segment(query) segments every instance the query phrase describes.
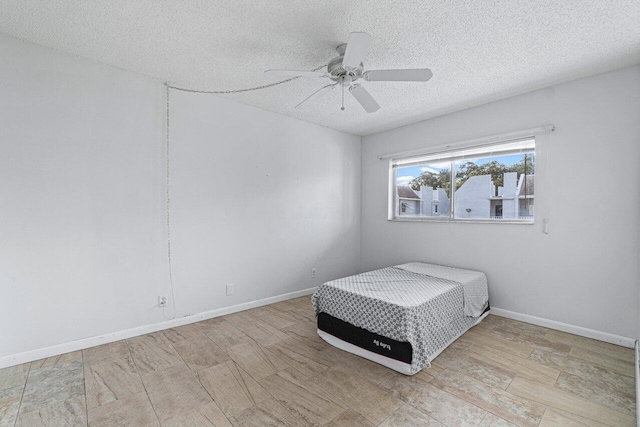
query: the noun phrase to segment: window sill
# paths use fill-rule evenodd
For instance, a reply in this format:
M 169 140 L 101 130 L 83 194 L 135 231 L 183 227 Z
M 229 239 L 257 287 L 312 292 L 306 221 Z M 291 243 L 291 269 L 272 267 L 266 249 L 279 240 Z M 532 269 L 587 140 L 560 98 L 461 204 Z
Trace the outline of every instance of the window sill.
M 462 223 L 485 224 L 504 224 L 527 225 L 534 225 L 534 220 L 521 220 L 515 219 L 511 220 L 481 219 L 478 218 L 474 219 L 462 219 L 440 218 L 416 217 L 394 217 L 387 220 L 391 222 L 423 222 L 446 223 Z

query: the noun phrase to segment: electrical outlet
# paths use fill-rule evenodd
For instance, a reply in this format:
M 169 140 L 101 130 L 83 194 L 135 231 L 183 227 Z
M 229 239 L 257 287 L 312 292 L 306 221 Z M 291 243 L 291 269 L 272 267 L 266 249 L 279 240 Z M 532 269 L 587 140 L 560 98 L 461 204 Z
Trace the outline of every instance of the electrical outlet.
M 312 278 L 316 278 L 317 277 L 317 273 L 316 268 L 312 268 L 311 271 L 311 276 Z
M 234 294 L 234 285 L 232 284 L 227 284 L 226 287 L 226 295 L 229 296 Z
M 168 300 L 168 299 L 167 295 L 159 295 L 158 298 L 158 307 L 163 307 L 167 306 Z

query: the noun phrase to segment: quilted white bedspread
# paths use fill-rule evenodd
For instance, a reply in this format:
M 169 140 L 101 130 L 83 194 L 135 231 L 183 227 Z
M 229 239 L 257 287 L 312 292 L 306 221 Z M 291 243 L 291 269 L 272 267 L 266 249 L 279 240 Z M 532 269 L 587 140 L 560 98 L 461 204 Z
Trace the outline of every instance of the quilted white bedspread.
M 323 312 L 356 326 L 398 341 L 411 343 L 413 351 L 411 373 L 415 373 L 429 365 L 433 356 L 438 354 L 457 337 L 473 326 L 488 304 L 488 294 L 486 277 L 484 273 L 421 263 L 408 263 L 334 280 L 321 285 L 311 297 L 316 314 Z
M 396 266 L 394 267 L 412 272 L 453 281 L 462 284 L 464 295 L 464 312 L 465 316 L 478 317 L 483 313 L 487 306 L 488 300 L 488 287 L 486 275 L 482 272 L 418 262 L 409 263 Z

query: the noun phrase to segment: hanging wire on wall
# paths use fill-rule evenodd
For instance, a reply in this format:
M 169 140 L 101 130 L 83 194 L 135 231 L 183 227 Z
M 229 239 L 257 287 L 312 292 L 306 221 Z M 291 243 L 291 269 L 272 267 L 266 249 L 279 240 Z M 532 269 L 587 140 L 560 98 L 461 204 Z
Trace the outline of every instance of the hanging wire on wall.
M 165 315 L 166 306 L 163 307 L 162 311 L 163 317 L 168 320 L 176 318 L 174 288 L 172 274 L 171 249 L 171 238 L 170 215 L 170 145 L 170 89 L 169 85 L 166 85 L 166 133 L 165 137 L 166 147 L 166 216 L 167 238 L 167 254 L 169 274 L 169 278 L 173 316 L 169 318 Z
M 172 309 L 173 313 L 172 317 L 167 317 L 165 313 L 166 305 L 162 311 L 163 317 L 168 320 L 172 320 L 176 318 L 175 299 L 172 272 L 171 247 L 171 233 L 170 214 L 171 210 L 170 187 L 170 89 L 191 93 L 208 94 L 232 94 L 262 90 L 290 82 L 301 77 L 300 75 L 287 79 L 264 85 L 253 87 L 240 89 L 211 91 L 213 90 L 199 90 L 170 85 L 169 83 L 165 83 L 166 93 L 166 133 L 165 137 L 166 153 L 166 217 L 167 239 L 167 255 L 169 274 L 169 281 L 171 296 Z M 328 66 L 324 64 L 310 71 L 317 71 Z

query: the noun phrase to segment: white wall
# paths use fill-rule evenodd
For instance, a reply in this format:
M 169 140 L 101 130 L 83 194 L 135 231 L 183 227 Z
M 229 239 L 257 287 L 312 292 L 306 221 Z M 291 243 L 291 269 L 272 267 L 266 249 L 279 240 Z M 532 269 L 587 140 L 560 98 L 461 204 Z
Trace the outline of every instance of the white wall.
M 164 322 L 161 310 L 156 307 L 158 294 L 169 293 L 166 254 L 165 181 L 165 88 L 161 82 L 0 35 L 0 198 L 0 358 L 95 336 Z M 180 316 L 307 288 L 325 279 L 356 272 L 359 263 L 360 223 L 360 138 L 204 95 L 172 94 L 172 229 L 176 312 Z M 223 297 L 225 283 L 236 283 L 236 296 Z M 309 268 L 318 267 L 318 279 L 311 281 Z M 283 204 L 293 195 L 296 204 Z
M 171 109 L 170 134 L 171 186 L 172 262 L 179 316 L 286 293 L 315 286 L 325 281 L 358 272 L 360 255 L 360 138 L 212 96 L 172 91 L 170 95 Z M 235 284 L 235 295 L 225 296 L 226 283 Z M 311 268 L 317 268 L 317 278 L 311 279 Z
M 638 337 L 639 241 L 640 182 L 637 163 L 640 156 L 640 66 L 629 68 L 556 86 L 373 135 L 364 138 L 362 150 L 363 185 L 362 202 L 362 269 L 367 270 L 417 260 L 446 264 L 485 271 L 489 278 L 491 303 L 494 307 L 627 337 Z M 555 124 L 557 129 L 548 140 L 541 140 L 543 154 L 536 159 L 536 219 L 534 225 L 388 222 L 386 218 L 388 163 L 377 159 L 378 155 L 414 149 L 540 126 L 549 123 Z M 542 220 L 545 215 L 550 219 L 548 236 L 543 233 Z
M 157 321 L 160 317 L 153 307 L 155 297 L 164 280 L 163 174 L 164 88 L 160 83 L 96 63 L 2 36 L 0 40 L 0 81 L 3 87 L 0 108 L 0 357 Z

